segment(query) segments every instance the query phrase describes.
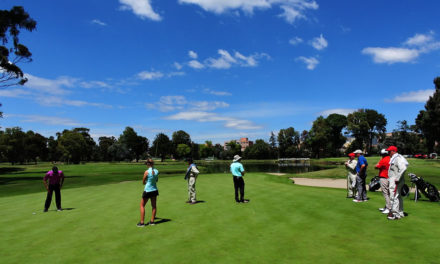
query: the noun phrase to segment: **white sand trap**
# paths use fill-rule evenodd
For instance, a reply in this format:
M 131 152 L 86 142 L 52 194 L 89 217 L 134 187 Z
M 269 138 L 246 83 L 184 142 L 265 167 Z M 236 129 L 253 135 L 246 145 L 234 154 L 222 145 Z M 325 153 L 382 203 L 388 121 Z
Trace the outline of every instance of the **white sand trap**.
M 347 180 L 345 179 L 338 179 L 322 178 L 318 179 L 306 178 L 291 178 L 289 179 L 293 180 L 295 184 L 307 186 L 322 187 L 336 188 L 340 188 L 344 189 L 347 188 Z

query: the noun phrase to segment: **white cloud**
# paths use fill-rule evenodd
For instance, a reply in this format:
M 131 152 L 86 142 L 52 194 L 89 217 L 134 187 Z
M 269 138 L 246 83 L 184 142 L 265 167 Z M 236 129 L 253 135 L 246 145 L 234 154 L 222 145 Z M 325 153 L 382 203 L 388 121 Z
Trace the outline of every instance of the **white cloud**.
M 25 122 L 38 123 L 46 125 L 58 125 L 76 127 L 85 125 L 68 118 L 57 117 L 51 116 L 31 115 L 12 114 L 8 114 L 8 117 L 15 117 L 22 118 L 24 119 L 20 121 Z
M 162 112 L 167 112 L 177 110 L 183 110 L 185 105 L 187 104 L 187 99 L 183 96 L 161 96 L 159 102 L 155 103 L 148 103 L 147 102 L 146 107 L 150 109 L 156 109 Z
M 299 19 L 306 19 L 305 13 L 309 10 L 315 10 L 319 7 L 315 0 L 179 0 L 179 3 L 184 4 L 194 4 L 199 6 L 206 11 L 221 14 L 229 11 L 233 12 L 239 10 L 249 15 L 252 15 L 255 9 L 265 10 L 277 6 L 282 9 L 282 13 L 278 15 L 286 20 L 285 21 L 292 24 Z
M 105 82 L 101 81 L 83 81 L 79 83 L 81 87 L 86 88 L 91 88 L 95 87 L 104 88 L 110 88 L 111 86 L 111 85 Z
M 72 100 L 64 98 L 60 98 L 55 96 L 39 96 L 35 98 L 37 103 L 38 103 L 43 106 L 47 106 L 51 107 L 56 106 L 63 106 L 65 105 L 79 107 L 90 106 L 104 108 L 113 108 L 113 106 L 111 105 L 100 103 L 89 102 L 81 100 Z
M 25 87 L 36 91 L 53 95 L 63 95 L 71 92 L 62 87 L 73 87 L 77 80 L 73 78 L 67 77 L 60 77 L 57 79 L 53 80 L 42 78 L 28 74 L 25 74 L 25 77 L 28 78 L 28 82 L 25 83 Z
M 196 60 L 192 60 L 187 64 L 191 67 L 197 69 L 201 69 L 206 67 L 210 68 L 219 69 L 228 69 L 234 66 L 249 67 L 256 67 L 258 64 L 258 60 L 262 58 L 270 59 L 269 55 L 265 53 L 254 53 L 256 54 L 246 56 L 237 51 L 232 54 L 226 50 L 220 49 L 217 52 L 220 56 L 215 58 L 214 57 L 210 57 L 204 60 L 204 62 L 202 63 Z
M 293 45 L 297 45 L 303 42 L 303 39 L 298 37 L 294 37 L 289 40 L 289 44 Z
M 107 24 L 98 19 L 95 19 L 91 21 L 92 24 L 96 24 L 102 26 L 107 26 Z
M 137 74 L 138 78 L 142 80 L 153 80 L 162 78 L 165 75 L 159 71 L 144 71 Z
M 208 89 L 204 89 L 204 93 L 210 94 L 218 96 L 231 96 L 232 94 L 228 92 L 220 91 L 216 91 L 206 88 Z
M 224 127 L 231 128 L 241 130 L 248 130 L 261 129 L 262 127 L 254 124 L 254 123 L 248 120 L 242 120 L 230 117 L 222 116 L 215 113 L 208 112 L 202 111 L 188 111 L 182 112 L 166 117 L 165 119 L 170 120 L 184 120 L 188 121 L 207 122 L 223 122 Z
M 385 63 L 389 64 L 400 63 L 406 63 L 413 62 L 422 54 L 431 52 L 440 49 L 440 42 L 435 40 L 434 35 L 435 33 L 432 31 L 427 34 L 416 34 L 412 37 L 409 38 L 404 42 L 402 47 L 368 47 L 363 49 L 361 53 L 372 56 L 375 63 Z
M 310 45 L 314 47 L 317 50 L 321 50 L 325 49 L 328 45 L 328 41 L 324 38 L 322 34 L 318 37 L 315 37 L 310 43 Z
M 19 98 L 30 94 L 30 92 L 22 89 L 0 89 L 0 97 L 6 97 L 15 98 Z
M 174 64 L 174 66 L 177 70 L 181 70 L 183 67 L 180 63 L 176 62 L 174 62 L 173 66 Z
M 364 48 L 362 51 L 363 54 L 372 55 L 373 57 L 373 61 L 377 63 L 386 63 L 391 64 L 400 62 L 403 63 L 410 62 L 414 60 L 419 57 L 420 53 L 417 49 L 397 48 L 393 47 L 389 48 L 371 47 L 367 48 Z
M 185 96 L 161 96 L 158 103 L 146 103 L 146 107 L 150 109 L 156 109 L 162 112 L 168 112 L 178 110 L 182 111 L 182 110 L 186 109 L 202 111 L 207 111 L 214 110 L 220 108 L 224 108 L 229 107 L 229 103 L 218 101 L 188 101 Z
M 121 6 L 121 10 L 129 10 L 142 19 L 146 19 L 144 18 L 150 19 L 154 21 L 158 21 L 162 20 L 162 18 L 159 14 L 154 11 L 151 5 L 151 0 L 120 0 L 118 1 L 122 4 Z
M 195 110 L 202 111 L 209 111 L 214 110 L 218 108 L 225 108 L 229 107 L 229 104 L 225 102 L 217 101 L 212 102 L 210 101 L 197 101 L 195 102 L 190 102 L 191 108 Z
M 429 98 L 429 97 L 433 95 L 435 91 L 434 89 L 429 89 L 425 90 L 421 90 L 409 92 L 405 92 L 393 98 L 391 101 L 396 102 L 410 102 L 425 103 Z
M 195 52 L 191 50 L 188 52 L 188 56 L 193 59 L 197 59 L 198 58 L 198 54 Z
M 415 34 L 414 36 L 407 39 L 404 44 L 411 46 L 420 46 L 424 45 L 429 42 L 431 42 L 434 38 L 434 32 L 431 31 L 429 34 Z
M 306 64 L 307 69 L 312 70 L 314 70 L 319 63 L 319 60 L 315 57 L 307 57 L 301 56 L 296 59 L 297 61 L 301 61 Z
M 170 77 L 179 76 L 183 76 L 187 73 L 180 71 L 178 72 L 172 72 L 168 73 L 168 75 L 166 76 Z
M 355 109 L 351 109 L 338 108 L 334 109 L 331 109 L 325 110 L 319 113 L 319 115 L 326 117 L 331 114 L 340 114 L 346 116 L 351 113 L 355 112 L 357 110 Z
M 206 67 L 203 64 L 196 60 L 190 60 L 192 61 L 188 62 L 188 66 L 195 69 L 202 69 Z

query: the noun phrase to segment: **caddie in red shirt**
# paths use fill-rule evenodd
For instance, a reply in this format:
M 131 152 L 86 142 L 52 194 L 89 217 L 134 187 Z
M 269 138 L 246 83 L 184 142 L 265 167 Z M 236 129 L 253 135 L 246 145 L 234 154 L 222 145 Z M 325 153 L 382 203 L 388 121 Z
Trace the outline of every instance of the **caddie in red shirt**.
M 390 164 L 390 157 L 387 150 L 383 149 L 382 149 L 380 153 L 382 157 L 380 161 L 375 165 L 375 169 L 378 169 L 379 171 L 380 184 L 382 192 L 386 202 L 385 207 L 379 209 L 383 214 L 387 214 L 390 212 L 391 208 L 390 194 L 389 187 L 388 172 Z

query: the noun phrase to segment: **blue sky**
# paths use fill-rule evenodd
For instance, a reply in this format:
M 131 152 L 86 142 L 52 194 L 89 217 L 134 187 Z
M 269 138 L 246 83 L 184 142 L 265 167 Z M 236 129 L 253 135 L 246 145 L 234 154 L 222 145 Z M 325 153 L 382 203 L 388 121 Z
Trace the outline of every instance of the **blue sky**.
M 12 87 L 0 90 L 0 100 L 4 117 L 0 122 L 1 127 L 19 126 L 49 136 L 65 129 L 82 126 L 92 129 L 90 133 L 96 139 L 100 136 L 119 136 L 126 126 L 131 126 L 140 134 L 152 140 L 159 131 L 170 135 L 174 131 L 182 129 L 189 133 L 196 143 L 211 140 L 215 143 L 242 137 L 269 139 L 270 132 L 293 126 L 298 131 L 309 130 L 313 121 L 320 115 L 335 113 L 346 114 L 360 108 L 374 109 L 385 115 L 388 120 L 388 131 L 394 130 L 397 121 L 406 119 L 411 125 L 428 98 L 434 91 L 433 79 L 440 74 L 440 29 L 438 19 L 439 1 L 383 0 L 360 1 L 346 0 L 330 1 L 312 0 L 89 0 L 65 1 L 1 0 L 0 9 L 9 9 L 15 5 L 21 5 L 37 22 L 37 30 L 31 33 L 23 31 L 19 38 L 33 52 L 33 62 L 20 65 L 30 80 L 24 87 Z

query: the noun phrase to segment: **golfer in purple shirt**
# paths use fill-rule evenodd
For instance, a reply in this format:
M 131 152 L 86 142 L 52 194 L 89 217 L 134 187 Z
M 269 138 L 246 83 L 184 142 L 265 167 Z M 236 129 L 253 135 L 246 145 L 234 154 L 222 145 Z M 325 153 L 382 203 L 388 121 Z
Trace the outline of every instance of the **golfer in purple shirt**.
M 62 211 L 61 202 L 61 195 L 60 191 L 64 182 L 64 176 L 63 172 L 56 167 L 54 166 L 51 171 L 48 171 L 45 176 L 43 180 L 44 185 L 47 191 L 47 195 L 45 203 L 44 212 L 47 212 L 51 204 L 53 191 L 55 191 L 55 195 L 56 201 L 57 211 Z

